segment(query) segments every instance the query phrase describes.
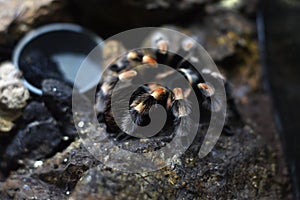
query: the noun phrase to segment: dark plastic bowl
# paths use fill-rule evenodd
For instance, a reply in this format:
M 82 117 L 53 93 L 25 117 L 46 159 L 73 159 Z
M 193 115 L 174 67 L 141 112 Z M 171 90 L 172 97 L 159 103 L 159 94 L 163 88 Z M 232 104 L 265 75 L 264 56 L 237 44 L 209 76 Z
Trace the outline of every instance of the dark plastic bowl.
M 76 86 L 82 94 L 97 85 L 99 74 L 102 74 L 102 58 L 100 44 L 98 47 L 97 57 L 86 57 L 97 45 L 103 41 L 102 39 L 95 34 L 77 25 L 61 23 L 52 24 L 43 26 L 28 33 L 17 45 L 13 53 L 13 64 L 23 72 L 25 86 L 32 92 L 41 96 L 42 92 L 40 84 L 41 80 L 38 73 L 43 74 L 43 79 L 49 78 L 53 78 L 53 74 L 49 68 L 53 66 L 57 68 L 63 80 L 73 85 L 78 70 L 84 60 L 89 65 L 85 65 L 86 78 L 76 82 Z M 49 61 L 42 60 L 37 62 L 42 63 L 36 66 L 41 66 L 33 68 L 24 65 L 24 60 L 28 58 L 33 52 L 37 52 L 50 60 L 51 65 L 45 67 L 45 63 L 49 63 Z

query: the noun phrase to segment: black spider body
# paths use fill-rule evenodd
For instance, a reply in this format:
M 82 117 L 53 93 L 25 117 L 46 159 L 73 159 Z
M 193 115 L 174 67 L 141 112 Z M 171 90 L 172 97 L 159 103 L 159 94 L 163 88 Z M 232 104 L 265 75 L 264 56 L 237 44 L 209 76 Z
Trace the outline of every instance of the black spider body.
M 113 137 L 117 139 L 123 139 L 133 138 L 126 135 L 126 130 L 134 130 L 136 126 L 128 127 L 127 121 L 131 118 L 137 126 L 145 126 L 151 122 L 149 112 L 151 108 L 155 109 L 158 104 L 164 107 L 167 113 L 167 119 L 164 128 L 153 138 L 162 136 L 173 137 L 177 130 L 176 127 L 183 118 L 187 118 L 195 112 L 200 112 L 191 109 L 193 103 L 188 100 L 192 89 L 197 96 L 201 116 L 200 121 L 191 123 L 202 124 L 209 123 L 211 112 L 218 111 L 218 101 L 212 103 L 211 98 L 214 94 L 217 100 L 218 96 L 214 89 L 213 85 L 205 81 L 199 72 L 195 70 L 191 63 L 196 62 L 193 53 L 195 44 L 193 40 L 189 39 L 181 41 L 179 50 L 178 51 L 180 55 L 172 53 L 168 51 L 170 42 L 166 37 L 162 36 L 157 38 L 153 38 L 153 48 L 130 51 L 109 65 L 106 72 L 98 86 L 98 90 L 96 96 L 96 110 L 98 113 L 98 120 L 106 124 L 108 133 Z M 122 81 L 122 88 L 117 89 L 116 94 L 120 96 L 124 95 L 129 87 L 136 82 L 140 81 L 142 75 L 145 82 L 148 82 L 146 74 L 150 74 L 151 69 L 159 67 L 159 64 L 167 65 L 179 72 L 188 82 L 191 87 L 187 89 L 177 82 L 178 77 L 173 71 L 162 71 L 158 74 L 153 75 L 157 79 L 165 79 L 172 87 L 167 87 L 152 82 L 139 86 L 132 95 L 129 102 L 123 102 L 128 104 L 129 115 L 123 117 L 121 128 L 115 123 L 111 108 L 111 96 L 115 86 L 118 81 Z M 210 71 L 209 69 L 203 69 L 203 73 L 214 81 L 225 82 L 226 93 L 229 97 L 228 105 L 230 116 L 227 118 L 224 130 L 231 134 L 230 120 L 236 120 L 239 116 L 234 103 L 229 92 L 229 86 L 225 78 L 219 73 Z

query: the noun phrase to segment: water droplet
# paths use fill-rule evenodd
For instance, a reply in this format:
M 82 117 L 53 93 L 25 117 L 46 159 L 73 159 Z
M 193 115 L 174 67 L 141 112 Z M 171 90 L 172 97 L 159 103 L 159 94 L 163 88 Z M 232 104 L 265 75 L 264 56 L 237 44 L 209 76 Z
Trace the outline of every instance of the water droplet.
M 36 161 L 33 166 L 35 167 L 33 168 L 37 168 L 43 165 L 43 161 Z
M 84 126 L 84 122 L 82 121 L 81 120 L 78 124 L 79 129 L 80 128 L 83 128 Z
M 68 141 L 69 139 L 69 137 L 68 136 L 64 136 L 62 139 L 65 141 Z
M 30 188 L 26 183 L 23 187 L 24 190 L 29 190 Z

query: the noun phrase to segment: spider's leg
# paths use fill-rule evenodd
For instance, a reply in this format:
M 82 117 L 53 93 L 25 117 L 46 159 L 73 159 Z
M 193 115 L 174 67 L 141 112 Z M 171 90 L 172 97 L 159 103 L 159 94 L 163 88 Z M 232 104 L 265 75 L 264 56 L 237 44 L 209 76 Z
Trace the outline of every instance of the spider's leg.
M 169 65 L 176 69 L 186 60 L 190 57 L 195 46 L 195 42 L 194 40 L 190 38 L 187 38 L 182 41 L 179 49 L 177 53 L 177 54 L 174 55 L 170 61 Z
M 171 112 L 173 121 L 175 125 L 179 125 L 178 124 L 183 121 L 181 120 L 187 117 L 190 117 L 191 111 L 191 106 L 189 101 L 184 97 L 184 93 L 182 89 L 180 88 L 174 88 L 173 91 L 173 97 L 172 102 L 170 102 L 168 106 Z
M 199 81 L 200 80 L 198 75 L 194 73 L 191 69 L 180 68 L 180 69 L 176 70 L 180 73 L 174 73 L 170 75 L 169 76 L 168 78 L 171 88 L 177 88 L 177 87 L 181 88 L 184 92 L 184 95 L 187 99 L 191 93 L 191 92 L 196 86 Z M 187 80 L 188 84 L 187 84 L 185 80 Z M 182 82 L 183 81 L 185 82 Z
M 191 113 L 192 111 L 190 102 L 184 97 L 184 93 L 182 89 L 180 88 L 174 88 L 173 91 L 174 97 L 174 101 L 172 102 L 170 110 L 171 110 L 173 117 L 173 122 L 175 127 L 174 130 L 173 136 L 176 135 L 177 137 L 181 137 L 178 144 L 176 145 L 182 146 L 186 146 L 191 143 L 191 142 L 188 136 L 188 132 L 191 130 L 191 126 L 193 126 L 196 124 L 192 122 Z
M 101 114 L 102 112 L 103 114 L 106 103 L 114 88 L 118 81 L 127 82 L 131 81 L 133 78 L 137 76 L 137 72 L 133 70 L 129 70 L 124 72 L 123 72 L 118 75 L 119 76 L 115 75 L 106 76 L 104 81 L 100 84 L 98 86 L 98 91 L 96 94 L 96 102 L 95 109 L 100 118 L 101 118 Z
M 124 72 L 120 74 L 119 73 L 118 79 L 123 82 L 129 81 L 133 79 L 133 78 L 137 76 L 137 72 L 134 70 L 129 70 Z
M 162 64 L 166 64 L 168 58 L 169 42 L 165 36 L 163 35 L 158 35 L 153 37 L 152 45 L 155 50 L 155 55 L 157 59 L 158 63 Z
M 155 66 L 157 66 L 157 62 L 155 58 L 154 57 L 154 56 L 147 54 L 143 56 L 142 60 L 142 64 L 147 64 L 153 66 L 157 67 Z
M 156 104 L 165 104 L 166 98 L 167 94 L 168 96 L 168 91 L 164 88 L 160 87 L 155 89 L 149 93 L 145 93 L 139 96 L 136 96 L 135 98 L 130 105 L 130 107 L 129 111 L 130 115 L 127 115 L 123 117 L 122 128 L 125 132 L 133 132 L 137 127 L 138 126 L 145 126 L 150 123 L 149 110 L 150 112 L 151 107 L 155 105 Z M 133 121 L 135 125 L 134 126 L 130 123 Z
M 113 138 L 117 141 L 122 142 L 127 140 L 131 138 L 132 138 L 134 137 L 123 132 L 121 132 L 119 133 Z

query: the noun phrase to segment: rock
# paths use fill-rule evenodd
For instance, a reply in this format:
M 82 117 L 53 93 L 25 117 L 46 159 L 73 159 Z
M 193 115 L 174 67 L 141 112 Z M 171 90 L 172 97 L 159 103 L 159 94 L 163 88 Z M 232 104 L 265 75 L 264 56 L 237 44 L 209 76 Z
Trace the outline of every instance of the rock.
M 211 14 L 216 12 L 223 11 L 238 11 L 243 12 L 243 13 L 248 15 L 253 16 L 255 15 L 257 6 L 259 1 L 257 0 L 219 0 L 221 1 L 212 2 L 212 3 L 207 5 L 206 7 L 206 11 Z
M 193 0 L 181 1 L 163 0 L 153 0 L 155 1 L 147 0 L 138 1 L 132 0 L 128 0 L 130 1 L 123 1 L 124 4 L 129 5 L 134 7 L 138 7 L 142 9 L 147 9 L 149 10 L 154 9 L 158 9 L 175 8 L 179 10 L 188 10 L 193 8 L 193 6 L 198 5 L 200 5 L 212 1 L 210 0 Z
M 12 63 L 7 62 L 0 65 L 0 121 L 1 125 L 0 128 L 0 132 L 9 132 L 13 127 L 13 121 L 20 116 L 20 110 L 25 107 L 30 96 L 28 90 L 23 84 L 21 77 L 21 72 L 14 67 Z
M 4 151 L 2 158 L 2 169 L 7 170 L 16 169 L 20 165 L 26 164 L 37 159 L 41 159 L 54 154 L 58 150 L 66 148 L 75 138 L 77 135 L 77 131 L 74 125 L 72 112 L 71 108 L 72 104 L 72 88 L 59 81 L 53 80 L 45 80 L 43 83 L 43 96 L 39 98 L 46 103 L 42 103 L 33 101 L 26 107 L 20 120 L 18 129 L 16 129 L 16 134 Z M 9 124 L 2 122 L 6 127 L 2 125 L 2 129 L 9 127 Z
M 43 80 L 47 78 L 51 79 L 62 80 L 64 79 L 62 74 L 59 70 L 59 66 L 56 62 L 45 55 L 41 52 L 37 50 L 30 52 L 20 59 L 19 65 L 20 67 L 23 71 L 24 76 L 28 82 L 38 88 L 41 88 Z
M 23 108 L 27 103 L 28 98 L 29 100 L 29 93 L 28 91 L 23 84 L 23 82 L 21 79 L 21 72 L 14 67 L 12 63 L 7 62 L 0 65 L 0 101 L 1 107 L 2 107 L 7 110 L 17 110 Z
M 59 81 L 49 79 L 44 81 L 42 85 L 43 95 L 40 99 L 46 103 L 42 103 L 33 101 L 24 110 L 22 117 L 19 121 L 19 129 L 9 145 L 7 147 L 3 155 L 2 164 L 2 168 L 7 170 L 16 169 L 18 165 L 22 165 L 38 159 L 42 159 L 53 154 L 58 150 L 66 147 L 74 140 L 77 135 L 77 131 L 74 125 L 71 107 L 72 107 L 72 88 Z M 9 124 L 5 125 L 9 127 Z
M 47 183 L 55 185 L 58 187 L 68 189 L 68 191 L 72 191 L 80 178 L 82 177 L 85 171 L 98 165 L 101 163 L 93 157 L 85 148 L 81 143 L 80 140 L 77 140 L 71 144 L 68 148 L 61 153 L 56 154 L 54 157 L 45 161 L 43 166 L 34 171 L 35 176 L 37 176 L 42 180 Z
M 0 15 L 0 44 L 11 45 L 17 40 L 25 33 L 29 31 L 33 28 L 37 26 L 42 24 L 49 23 L 57 21 L 69 21 L 70 18 L 66 11 L 66 1 L 46 0 L 37 1 L 31 0 L 24 0 L 26 1 L 18 0 L 13 0 L 9 1 L 0 1 L 0 7 L 4 10 L 1 10 Z
M 55 120 L 51 115 L 43 103 L 31 102 L 24 111 L 22 118 L 24 125 L 17 132 L 11 142 L 7 147 L 2 157 L 1 164 L 1 168 L 7 170 L 16 169 L 18 165 L 23 165 L 33 160 L 40 159 L 55 153 L 56 149 L 62 140 L 62 136 Z
M 28 198 L 34 196 L 39 198 L 42 193 L 46 197 L 72 200 L 77 199 L 181 199 L 248 199 L 286 199 L 288 196 L 287 192 L 283 192 L 289 187 L 287 176 L 283 170 L 278 166 L 274 149 L 267 145 L 263 139 L 258 135 L 247 125 L 241 133 L 230 137 L 222 135 L 214 149 L 207 157 L 200 159 L 194 154 L 192 149 L 185 154 L 176 162 L 162 169 L 152 172 L 137 174 L 129 174 L 120 172 L 104 166 L 91 155 L 84 147 L 79 140 L 72 143 L 67 149 L 51 158 L 43 161 L 41 165 L 27 165 L 25 169 L 20 169 L 12 174 L 5 182 L 0 184 L 0 196 L 14 198 Z M 30 193 L 25 189 L 30 188 Z
M 11 121 L 4 118 L 0 117 L 0 128 L 1 126 L 0 131 L 3 132 L 8 132 L 12 130 L 10 129 L 12 129 L 14 125 Z
M 47 79 L 42 82 L 42 89 L 43 93 L 42 98 L 51 113 L 56 120 L 58 124 L 64 135 L 69 137 L 72 141 L 77 135 L 77 131 L 74 125 L 72 109 L 72 97 L 73 89 L 69 86 L 64 83 L 57 80 L 51 79 Z
M 175 164 L 154 172 L 138 174 L 128 174 L 116 171 L 112 169 L 101 166 L 88 170 L 78 183 L 72 194 L 70 200 L 77 199 L 120 199 L 124 198 L 129 199 L 231 199 L 282 199 L 286 197 L 281 190 L 288 185 L 288 182 L 281 183 L 277 182 L 278 177 L 283 177 L 282 171 L 277 171 L 276 158 L 270 147 L 265 145 L 265 143 L 250 127 L 246 126 L 241 134 L 237 134 L 231 137 L 222 135 L 213 151 L 204 159 L 200 159 L 191 151 L 187 153 Z
M 254 24 L 242 15 L 236 12 L 217 12 L 213 15 L 209 15 L 203 19 L 203 22 L 199 22 L 197 21 L 190 25 L 188 29 L 193 35 L 197 35 L 200 43 L 206 50 L 215 62 L 220 62 L 225 60 L 226 58 L 234 56 L 239 57 L 240 55 L 239 48 L 248 49 L 249 41 L 252 36 L 255 32 L 255 28 Z
M 100 164 L 99 161 L 95 160 L 91 154 L 83 147 L 81 143 L 77 140 L 71 144 L 68 148 L 61 153 L 58 153 L 51 158 L 44 161 L 36 161 L 27 165 L 25 169 L 20 169 L 7 178 L 7 179 L 4 183 L 0 183 L 0 195 L 1 199 L 13 198 L 16 199 L 26 199 L 34 197 L 37 199 L 66 199 L 73 189 L 78 181 L 86 170 L 94 167 Z
M 221 135 L 218 142 L 210 154 L 202 159 L 198 159 L 197 149 L 191 148 L 181 157 L 175 160 L 166 167 L 154 172 L 131 174 L 123 173 L 110 168 L 106 167 L 92 156 L 78 140 L 74 142 L 65 150 L 48 159 L 37 160 L 27 164 L 24 168 L 12 173 L 6 180 L 0 184 L 0 198 L 23 198 L 34 197 L 41 198 L 41 193 L 46 198 L 71 199 L 136 199 L 216 199 L 288 199 L 290 190 L 289 180 L 285 168 L 278 159 L 275 149 L 271 146 L 256 132 L 247 124 L 240 133 L 231 136 Z M 35 120 L 31 115 L 24 115 L 24 122 Z M 26 189 L 30 187 L 30 194 Z M 43 109 L 38 109 L 43 113 Z M 89 132 L 89 134 L 98 134 Z
M 114 34 L 133 28 L 151 26 L 160 26 L 167 23 L 174 22 L 182 22 L 186 23 L 186 19 L 195 14 L 196 13 L 204 13 L 204 4 L 212 0 L 191 0 L 183 1 L 161 0 L 149 1 L 151 0 L 136 1 L 132 0 L 128 1 L 105 1 L 105 3 L 93 0 L 88 0 L 84 2 L 78 0 L 74 0 L 70 6 L 75 14 L 75 18 L 80 24 L 84 24 L 91 29 L 100 33 L 104 37 Z M 94 20 L 97 19 L 97 22 Z
M 63 189 L 58 188 L 50 184 L 47 184 L 41 180 L 30 177 L 24 174 L 22 175 L 14 175 L 9 178 L 6 182 L 2 183 L 0 183 L 0 193 L 1 199 L 66 199 L 66 196 Z

